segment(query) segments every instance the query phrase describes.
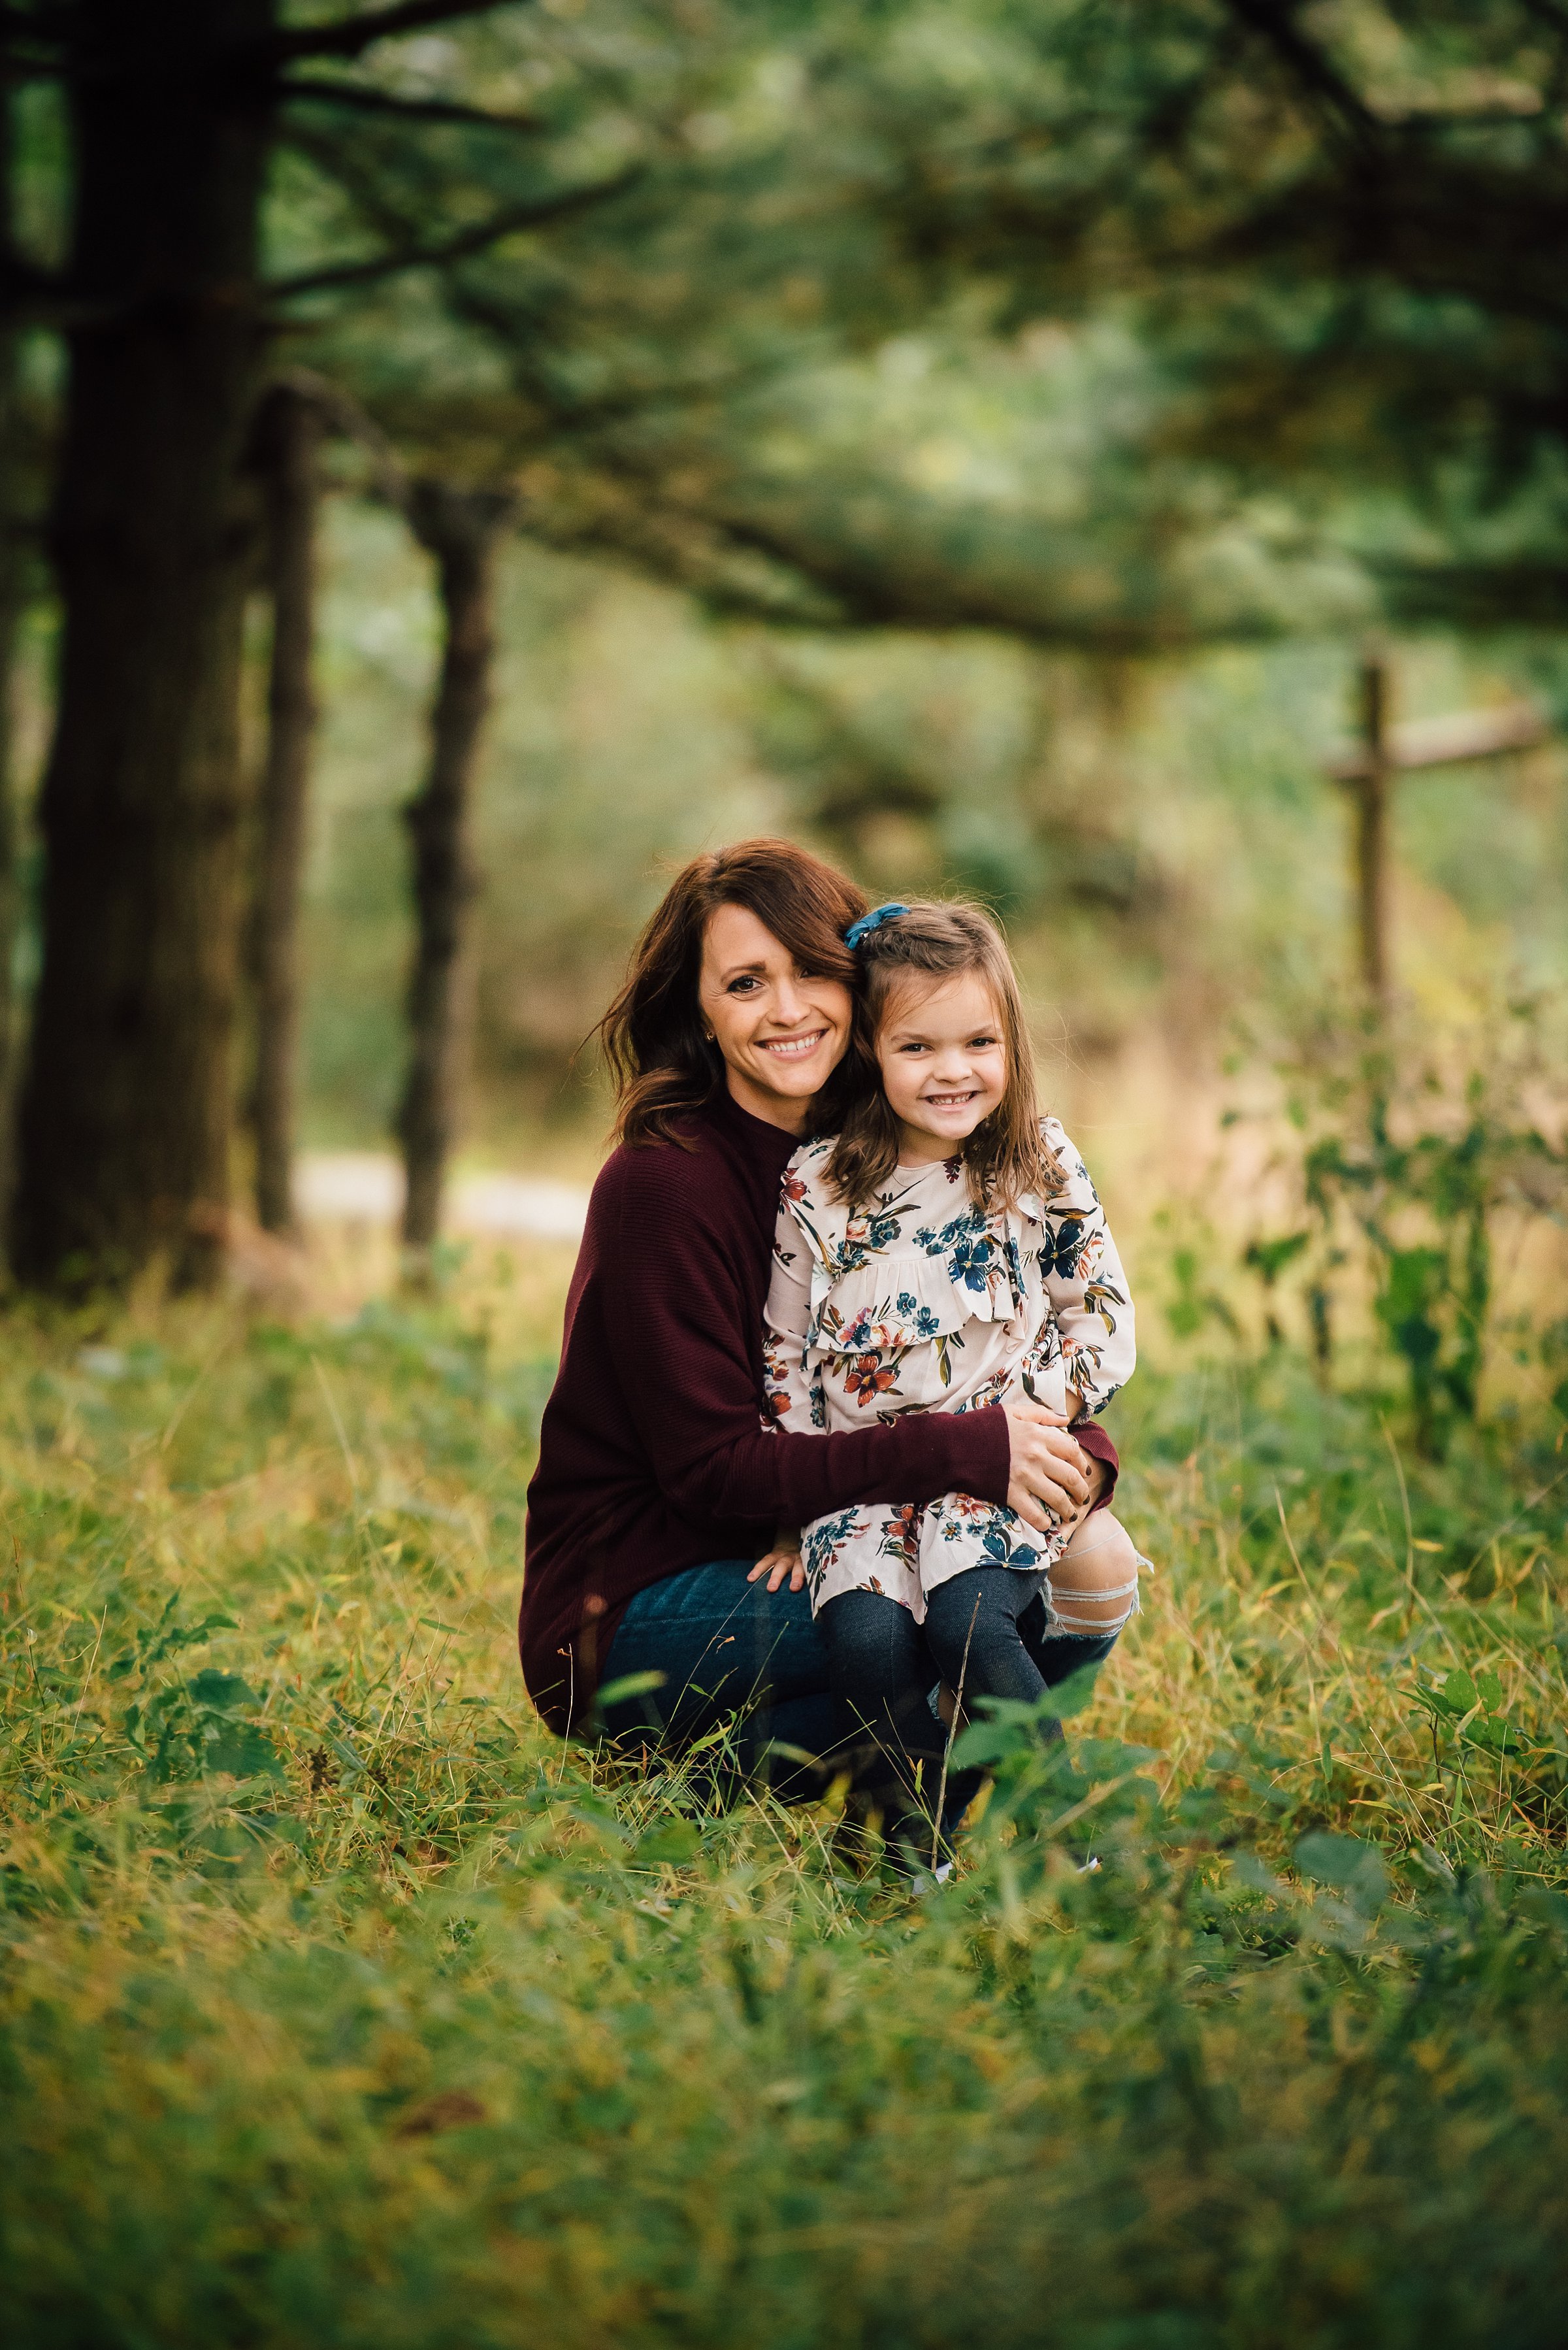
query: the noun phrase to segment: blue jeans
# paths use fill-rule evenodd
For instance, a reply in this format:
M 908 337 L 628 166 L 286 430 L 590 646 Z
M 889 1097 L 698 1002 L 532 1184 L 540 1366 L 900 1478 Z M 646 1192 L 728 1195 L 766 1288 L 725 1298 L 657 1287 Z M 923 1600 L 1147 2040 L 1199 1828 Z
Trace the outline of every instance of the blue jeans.
M 1115 1644 L 1116 1635 L 1061 1634 L 1047 1638 L 1043 1575 L 1000 1567 L 971 1569 L 937 1586 L 928 1596 L 924 1643 L 943 1680 L 955 1690 L 962 1681 L 970 1700 L 984 1696 L 1032 1703 L 1082 1667 L 1103 1660 Z
M 753 1560 L 726 1560 L 689 1568 L 647 1586 L 628 1602 L 605 1662 L 600 1685 L 648 1670 L 663 1674 L 662 1686 L 603 1709 L 604 1729 L 620 1742 L 633 1743 L 639 1733 L 677 1749 L 687 1747 L 728 1718 L 738 1717 L 737 1760 L 747 1773 L 763 1771 L 780 1794 L 804 1800 L 821 1790 L 822 1773 L 787 1755 L 767 1753 L 774 1743 L 826 1760 L 840 1743 L 826 1653 L 805 1592 L 768 1592 L 765 1583 L 747 1583 Z
M 895 1599 L 865 1590 L 846 1591 L 826 1603 L 821 1618 L 846 1748 L 854 1752 L 856 1784 L 881 1814 L 891 1842 L 929 1850 L 929 1818 L 945 1778 L 942 1831 L 950 1835 L 983 1782 L 981 1771 L 955 1772 L 947 1767 L 948 1732 L 930 1707 L 929 1691 L 939 1677 L 951 1690 L 964 1688 L 967 1711 L 985 1695 L 1033 1702 L 1080 1668 L 1101 1660 L 1114 1645 L 1115 1636 L 1046 1636 L 1044 1577 L 1001 1566 L 962 1573 L 930 1592 L 923 1629 Z
M 787 1755 L 767 1753 L 775 1743 L 828 1762 L 855 1733 L 855 1689 L 842 1679 L 835 1690 L 827 1649 L 805 1594 L 746 1582 L 752 1561 L 731 1560 L 693 1566 L 647 1586 L 628 1602 L 606 1660 L 600 1685 L 649 1670 L 663 1675 L 662 1686 L 603 1709 L 604 1729 L 618 1742 L 633 1742 L 639 1735 L 678 1750 L 690 1745 L 728 1718 L 739 1716 L 738 1759 L 746 1772 L 763 1771 L 784 1799 L 808 1800 L 822 1788 L 824 1775 Z M 1044 1602 L 1036 1597 L 1016 1618 L 1016 1630 L 1044 1686 L 1050 1687 L 1108 1654 L 1115 1637 L 1048 1636 Z M 885 1606 L 898 1619 L 898 1673 L 921 1675 L 927 1690 L 941 1677 L 908 1612 L 888 1600 Z M 921 1761 L 928 1731 L 942 1743 L 946 1738 L 926 1707 L 909 1731 Z

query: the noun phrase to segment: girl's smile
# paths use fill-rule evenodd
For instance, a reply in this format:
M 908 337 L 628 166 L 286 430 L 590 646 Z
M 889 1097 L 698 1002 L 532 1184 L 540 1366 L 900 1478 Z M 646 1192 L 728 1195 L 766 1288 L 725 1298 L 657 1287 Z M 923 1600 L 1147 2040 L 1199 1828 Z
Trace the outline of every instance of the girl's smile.
M 964 972 L 934 988 L 911 981 L 898 991 L 877 1036 L 876 1049 L 886 1097 L 899 1128 L 901 1164 L 922 1164 L 949 1157 L 1003 1100 L 1008 1080 L 1006 1046 L 989 989 L 979 972 Z

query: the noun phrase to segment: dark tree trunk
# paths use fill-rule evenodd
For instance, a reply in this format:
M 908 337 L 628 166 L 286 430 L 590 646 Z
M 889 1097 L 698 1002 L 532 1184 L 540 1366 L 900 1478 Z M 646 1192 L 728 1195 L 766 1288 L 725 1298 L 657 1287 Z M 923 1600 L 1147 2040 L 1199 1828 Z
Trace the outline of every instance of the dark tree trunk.
M 230 1045 L 238 959 L 239 689 L 243 613 L 249 556 L 240 469 L 259 362 L 256 228 L 269 128 L 265 105 L 228 73 L 232 45 L 269 32 L 275 0 L 78 0 L 78 53 L 92 63 L 73 83 L 77 197 L 72 278 L 88 309 L 70 338 L 70 376 L 54 528 L 64 626 L 57 725 L 40 807 L 46 861 L 43 962 L 22 1103 L 14 1254 L 22 1278 L 49 1286 L 123 1278 L 164 1251 L 178 1280 L 210 1278 L 221 1258 L 231 1136 Z
M 0 1231 L 5 1228 L 14 1178 L 14 1103 L 17 1009 L 15 1002 L 14 973 L 19 915 L 19 822 L 14 768 L 13 691 L 17 637 L 24 599 L 26 558 L 22 539 L 22 490 L 18 445 L 16 338 L 11 328 L 0 322 Z M 10 252 L 13 233 L 11 92 L 0 88 L 0 248 Z
M 471 787 L 482 727 L 490 700 L 496 544 L 512 503 L 504 494 L 424 482 L 414 484 L 408 508 L 415 532 L 436 558 L 444 626 L 443 660 L 432 717 L 431 762 L 423 787 L 404 811 L 412 846 L 417 943 L 409 996 L 410 1058 L 398 1125 L 406 1161 L 403 1242 L 411 1251 L 427 1251 L 438 1235 L 445 1162 L 454 1135 L 467 1035 L 468 910 L 473 893 L 468 839 Z
M 266 762 L 261 786 L 251 937 L 251 969 L 255 1007 L 255 1060 L 251 1107 L 256 1156 L 255 1188 L 258 1219 L 264 1229 L 283 1234 L 294 1229 L 292 1186 L 298 1012 L 297 931 L 316 712 L 312 678 L 320 448 L 326 420 L 319 398 L 306 386 L 286 380 L 272 386 L 262 403 L 254 449 L 266 508 L 268 582 L 273 613 Z

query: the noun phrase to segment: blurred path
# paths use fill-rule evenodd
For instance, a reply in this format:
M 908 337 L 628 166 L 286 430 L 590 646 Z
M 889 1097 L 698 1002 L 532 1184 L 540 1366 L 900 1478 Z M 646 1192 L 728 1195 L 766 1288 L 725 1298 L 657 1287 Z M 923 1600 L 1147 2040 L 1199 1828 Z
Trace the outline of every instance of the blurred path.
M 588 1198 L 587 1186 L 498 1172 L 458 1177 L 450 1186 L 445 1224 L 452 1232 L 574 1238 L 582 1232 Z M 392 1225 L 402 1212 L 403 1176 L 400 1161 L 389 1152 L 306 1152 L 295 1161 L 295 1191 L 299 1214 L 307 1222 L 339 1222 Z

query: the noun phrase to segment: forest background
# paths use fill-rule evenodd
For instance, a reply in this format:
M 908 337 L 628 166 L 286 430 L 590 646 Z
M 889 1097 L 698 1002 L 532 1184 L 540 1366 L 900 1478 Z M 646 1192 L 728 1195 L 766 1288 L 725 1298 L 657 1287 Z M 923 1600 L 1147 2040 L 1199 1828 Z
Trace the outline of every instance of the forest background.
M 18 2344 L 1554 2344 L 1562 2328 L 1568 1995 L 1564 1150 L 1568 16 L 1552 0 L 861 0 L 20 1 L 0 7 L 0 665 L 9 682 L 0 810 L 0 1067 L 11 1281 L 0 1329 L 0 2311 Z M 910 1893 L 843 1804 L 785 1811 L 711 1752 L 661 1767 L 557 1744 L 523 1699 L 513 1645 L 524 1503 L 575 1243 L 562 1232 L 441 1237 L 454 1164 L 587 1182 L 608 1108 L 587 1037 L 673 859 L 764 828 L 815 843 L 880 893 L 969 889 L 1002 913 L 1029 984 L 1047 1088 L 1102 1180 L 1140 1296 L 1140 1374 L 1116 1409 L 1145 1606 L 1095 1690 L 1064 1692 L 1065 1749 L 1006 1711 L 961 1733 L 992 1776 L 951 1883 Z M 392 1148 L 409 1168 L 403 1242 L 299 1217 L 296 1152 Z
M 1210 1077 L 1240 1010 L 1283 1052 L 1327 984 L 1351 993 L 1345 806 L 1324 771 L 1355 720 L 1362 639 L 1402 629 L 1390 673 L 1397 719 L 1532 698 L 1546 747 L 1414 778 L 1395 811 L 1401 983 L 1436 1018 L 1561 976 L 1559 796 L 1560 329 L 1538 251 L 1560 173 L 1550 18 L 1528 6 L 1431 12 L 1171 7 L 1134 38 L 1116 8 L 431 8 L 234 14 L 18 10 L 10 20 L 5 635 L 17 646 L 0 879 L 7 1093 L 18 1106 L 13 1254 L 26 1279 L 67 1287 L 166 1258 L 180 1277 L 210 1278 L 233 1203 L 286 1232 L 293 1144 L 401 1134 L 413 1168 L 410 1238 L 429 1244 L 448 1149 L 597 1124 L 587 1035 L 667 865 L 703 840 L 774 826 L 815 839 L 877 891 L 957 886 L 987 895 L 1015 934 L 1066 1109 L 1137 1096 L 1147 1156 L 1167 1167 L 1220 1115 Z M 183 411 L 162 369 L 182 349 Z

